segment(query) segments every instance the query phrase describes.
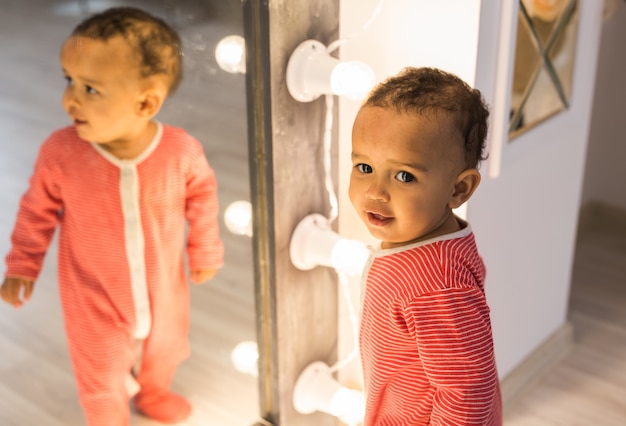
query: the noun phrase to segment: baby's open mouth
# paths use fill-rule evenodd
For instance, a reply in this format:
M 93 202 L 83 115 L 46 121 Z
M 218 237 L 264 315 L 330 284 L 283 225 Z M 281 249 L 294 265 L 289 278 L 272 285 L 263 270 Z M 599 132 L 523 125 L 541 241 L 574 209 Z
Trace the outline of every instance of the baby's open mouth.
M 367 214 L 369 222 L 373 225 L 379 226 L 384 225 L 391 221 L 392 219 L 391 217 L 387 217 L 376 213 L 368 212 Z

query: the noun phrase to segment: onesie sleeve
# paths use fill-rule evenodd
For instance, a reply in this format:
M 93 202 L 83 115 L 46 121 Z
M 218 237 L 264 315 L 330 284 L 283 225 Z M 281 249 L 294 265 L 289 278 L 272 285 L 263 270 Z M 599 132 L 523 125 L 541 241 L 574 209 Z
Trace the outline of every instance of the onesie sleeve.
M 426 376 L 435 390 L 431 420 L 431 425 L 466 425 L 487 424 L 493 415 L 494 399 L 499 398 L 498 377 L 496 368 L 488 306 L 481 290 L 477 287 L 449 289 L 419 297 L 406 306 L 404 313 L 407 326 L 415 338 Z
M 5 276 L 16 276 L 29 279 L 36 280 L 41 270 L 43 261 L 56 227 L 59 223 L 62 212 L 62 203 L 57 173 L 48 158 L 45 143 L 39 153 L 27 190 L 21 198 L 15 226 L 11 238 L 12 247 L 6 258 L 7 271 Z
M 214 171 L 201 151 L 195 158 L 187 182 L 186 214 L 189 225 L 189 231 L 187 245 L 187 250 L 191 269 L 220 269 L 223 265 L 224 248 L 219 233 L 219 223 L 218 219 L 219 207 L 217 192 L 217 183 Z

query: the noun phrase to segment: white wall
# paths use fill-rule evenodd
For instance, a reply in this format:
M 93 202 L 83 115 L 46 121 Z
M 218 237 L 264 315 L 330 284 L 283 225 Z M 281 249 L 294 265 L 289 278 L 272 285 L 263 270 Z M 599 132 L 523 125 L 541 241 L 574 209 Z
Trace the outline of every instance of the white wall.
M 626 39 L 626 6 L 622 4 L 617 8 L 617 12 L 604 23 L 602 33 L 602 43 L 600 48 L 588 152 L 583 190 L 582 204 L 592 201 L 600 201 L 626 210 L 626 168 L 623 163 L 626 158 L 626 143 L 624 143 L 624 125 L 626 90 L 626 54 L 623 44 Z
M 345 60 L 354 59 L 365 61 L 373 67 L 379 81 L 398 72 L 405 66 L 435 66 L 455 73 L 468 82 L 474 82 L 480 8 L 480 0 L 440 0 L 436 2 L 428 0 L 386 0 L 380 13 L 369 27 L 362 33 L 362 27 L 370 18 L 380 0 L 341 0 L 340 37 L 349 39 L 340 48 L 340 57 Z M 358 102 L 341 99 L 339 114 L 339 198 L 340 212 L 338 220 L 340 234 L 375 244 L 351 205 L 347 195 L 349 176 L 351 169 L 351 130 L 353 121 L 359 106 Z M 340 357 L 350 352 L 354 345 L 345 305 L 341 305 L 340 318 L 340 338 L 339 353 Z M 341 371 L 340 376 L 348 385 L 360 381 L 360 367 L 357 360 Z M 359 279 L 354 279 L 351 286 L 354 304 L 358 307 L 360 287 Z M 355 33 L 359 36 L 351 38 Z
M 571 271 L 589 127 L 601 22 L 602 1 L 580 0 L 580 16 L 571 107 L 516 139 L 503 160 L 501 174 L 497 179 L 485 179 L 469 205 L 468 218 L 474 227 L 479 246 L 488 266 L 487 280 L 488 294 L 491 305 L 497 356 L 501 376 L 506 375 L 547 338 L 565 323 L 567 315 Z M 493 47 L 485 43 L 480 45 L 476 85 L 491 97 L 493 92 L 495 53 Z M 485 26 L 496 19 L 488 16 L 491 7 L 501 2 L 495 0 L 484 0 Z M 492 39 L 485 34 L 485 42 Z
M 515 140 L 516 147 L 504 158 L 500 178 L 490 179 L 483 174 L 483 182 L 468 205 L 468 217 L 475 231 L 478 243 L 488 268 L 486 290 L 491 307 L 497 358 L 501 377 L 506 375 L 566 321 L 576 223 L 581 191 L 601 20 L 602 1 L 581 0 L 581 16 L 571 108 Z M 481 90 L 489 103 L 493 103 L 499 33 L 501 0 L 481 0 L 450 0 L 434 2 L 428 0 L 388 0 L 383 12 L 366 33 L 344 45 L 341 50 L 341 58 L 365 60 L 374 66 L 379 78 L 394 74 L 404 66 L 437 66 L 457 74 Z M 347 198 L 347 189 L 350 166 L 350 131 L 357 105 L 348 101 L 340 101 L 340 202 L 339 233 L 353 238 L 368 239 L 367 233 L 354 213 Z M 368 17 L 375 0 L 341 0 L 341 36 L 353 33 Z M 342 372 L 346 382 L 356 381 L 357 369 Z M 340 346 L 340 350 L 347 351 L 347 337 Z M 353 291 L 358 294 L 358 284 L 353 283 Z M 345 321 L 341 327 L 346 337 Z

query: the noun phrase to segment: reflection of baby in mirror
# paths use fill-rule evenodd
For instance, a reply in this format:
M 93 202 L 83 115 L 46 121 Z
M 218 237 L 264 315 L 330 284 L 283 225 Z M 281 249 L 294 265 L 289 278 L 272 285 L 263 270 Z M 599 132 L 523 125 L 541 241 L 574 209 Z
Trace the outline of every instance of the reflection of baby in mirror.
M 214 173 L 206 159 L 201 144 L 183 130 L 159 123 L 154 118 L 167 96 L 175 90 L 181 78 L 181 41 L 176 32 L 161 20 L 135 8 L 115 8 L 96 14 L 79 24 L 62 45 L 60 60 L 67 84 L 62 103 L 74 124 L 56 131 L 42 144 L 28 190 L 22 197 L 7 262 L 7 272 L 0 291 L 3 300 L 18 308 L 30 298 L 55 229 L 59 225 L 58 279 L 69 347 L 81 403 L 89 425 L 128 425 L 130 420 L 129 397 L 142 414 L 163 422 L 178 422 L 188 417 L 192 408 L 187 400 L 169 390 L 177 365 L 188 355 L 189 289 L 185 275 L 184 254 L 185 244 L 193 283 L 199 284 L 211 278 L 223 264 L 223 245 L 219 237 L 217 185 Z

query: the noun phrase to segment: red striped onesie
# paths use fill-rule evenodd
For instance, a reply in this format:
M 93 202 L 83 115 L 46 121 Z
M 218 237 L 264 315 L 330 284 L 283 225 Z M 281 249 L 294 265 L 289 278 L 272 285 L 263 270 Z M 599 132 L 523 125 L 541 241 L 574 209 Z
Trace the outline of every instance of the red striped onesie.
M 445 425 L 502 425 L 500 390 L 494 354 L 490 316 L 484 293 L 485 268 L 476 246 L 473 234 L 469 225 L 462 222 L 463 230 L 399 248 L 374 251 L 367 272 L 360 332 L 360 346 L 367 403 L 364 426 Z
M 7 275 L 35 279 L 39 276 L 43 259 L 56 228 L 60 224 L 58 263 L 58 278 L 67 337 L 81 402 L 89 425 L 128 425 L 130 413 L 125 382 L 135 360 L 135 340 L 144 340 L 141 363 L 137 378 L 143 392 L 169 388 L 176 366 L 188 355 L 189 289 L 183 263 L 185 244 L 191 269 L 217 269 L 223 265 L 223 246 L 219 236 L 217 183 L 199 142 L 180 129 L 158 124 L 158 132 L 150 145 L 137 159 L 119 160 L 97 145 L 81 140 L 72 126 L 54 132 L 41 147 L 29 188 L 22 198 L 7 263 Z M 185 241 L 186 222 L 189 235 Z

